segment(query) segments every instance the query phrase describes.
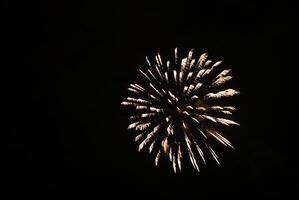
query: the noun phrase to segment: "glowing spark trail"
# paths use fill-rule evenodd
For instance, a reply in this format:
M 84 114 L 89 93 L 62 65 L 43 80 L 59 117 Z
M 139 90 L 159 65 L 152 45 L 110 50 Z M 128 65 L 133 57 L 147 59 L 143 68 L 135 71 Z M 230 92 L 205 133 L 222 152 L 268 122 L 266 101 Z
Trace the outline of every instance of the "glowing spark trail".
M 124 100 L 121 104 L 132 109 L 130 118 L 131 122 L 127 129 L 134 130 L 137 134 L 134 140 L 139 143 L 138 151 L 148 148 L 150 154 L 154 154 L 155 158 L 155 163 L 157 166 L 163 155 L 171 161 L 174 172 L 181 171 L 182 167 L 182 159 L 188 158 L 195 169 L 199 171 L 200 164 L 206 164 L 206 158 L 207 154 L 219 164 L 219 158 L 212 146 L 215 141 L 227 147 L 234 148 L 231 143 L 222 132 L 226 127 L 239 126 L 240 124 L 232 119 L 237 109 L 231 105 L 225 105 L 230 99 L 239 94 L 239 91 L 227 87 L 228 83 L 232 80 L 231 69 L 225 69 L 222 60 L 214 63 L 208 59 L 208 54 L 204 53 L 198 58 L 193 58 L 194 54 L 193 50 L 190 50 L 187 57 L 179 60 L 177 47 L 174 52 L 174 61 L 165 61 L 159 53 L 152 61 L 146 56 L 147 67 L 139 70 L 142 76 L 141 84 L 130 84 L 128 90 L 131 95 Z

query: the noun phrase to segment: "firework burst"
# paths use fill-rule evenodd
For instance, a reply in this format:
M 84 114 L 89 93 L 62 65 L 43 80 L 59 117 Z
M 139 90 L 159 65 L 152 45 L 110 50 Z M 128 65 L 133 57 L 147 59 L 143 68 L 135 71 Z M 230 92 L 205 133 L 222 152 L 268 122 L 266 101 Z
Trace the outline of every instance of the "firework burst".
M 135 141 L 139 143 L 138 151 L 146 149 L 155 156 L 155 163 L 157 166 L 162 155 L 166 155 L 172 164 L 174 172 L 180 171 L 182 167 L 182 160 L 184 156 L 188 157 L 193 167 L 199 171 L 199 163 L 206 163 L 206 154 L 211 155 L 219 165 L 218 157 L 212 145 L 216 141 L 225 146 L 233 148 L 231 142 L 223 136 L 222 131 L 227 127 L 240 125 L 231 119 L 236 108 L 228 103 L 231 97 L 240 93 L 236 90 L 231 88 L 227 88 L 228 83 L 233 77 L 230 75 L 231 69 L 224 68 L 222 61 L 214 62 L 208 59 L 208 55 L 205 53 L 198 58 L 193 58 L 193 50 L 190 50 L 187 57 L 179 61 L 177 48 L 175 49 L 173 62 L 163 60 L 158 52 L 153 63 L 146 57 L 148 67 L 139 70 L 142 76 L 141 84 L 130 84 L 128 89 L 132 95 L 120 104 L 133 108 L 130 118 L 131 122 L 128 127 L 137 133 Z

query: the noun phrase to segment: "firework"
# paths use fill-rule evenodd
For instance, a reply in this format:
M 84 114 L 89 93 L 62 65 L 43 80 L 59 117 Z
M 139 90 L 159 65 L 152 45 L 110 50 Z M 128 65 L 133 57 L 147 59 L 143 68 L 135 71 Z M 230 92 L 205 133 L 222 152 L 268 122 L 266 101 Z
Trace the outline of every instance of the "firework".
M 226 127 L 239 126 L 238 123 L 232 120 L 233 115 L 236 108 L 228 103 L 230 99 L 240 92 L 231 88 L 227 88 L 228 83 L 233 77 L 230 75 L 231 69 L 227 69 L 223 66 L 222 61 L 214 62 L 208 59 L 207 53 L 202 54 L 199 58 L 193 58 L 193 50 L 190 50 L 187 57 L 179 60 L 177 47 L 174 52 L 174 59 L 172 62 L 163 60 L 159 53 L 155 57 L 152 63 L 146 56 L 146 61 L 148 66 L 139 70 L 142 77 L 139 84 L 130 84 L 128 89 L 132 94 L 120 104 L 132 108 L 131 122 L 127 128 L 136 131 L 135 141 L 139 143 L 138 151 L 146 149 L 155 156 L 155 164 L 158 165 L 160 158 L 164 155 L 169 159 L 172 164 L 174 172 L 181 171 L 183 157 L 188 157 L 193 167 L 199 171 L 199 164 L 206 163 L 205 158 L 207 154 L 212 156 L 219 165 L 218 157 L 212 146 L 217 141 L 224 146 L 233 147 L 230 141 L 224 137 L 222 132 Z

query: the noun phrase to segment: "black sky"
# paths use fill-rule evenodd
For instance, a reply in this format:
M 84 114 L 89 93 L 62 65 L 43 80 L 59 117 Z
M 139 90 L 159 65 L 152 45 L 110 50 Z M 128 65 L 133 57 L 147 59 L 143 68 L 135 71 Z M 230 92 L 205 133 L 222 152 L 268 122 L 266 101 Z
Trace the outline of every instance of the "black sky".
M 162 3 L 158 1 L 118 2 L 86 1 L 64 1 L 4 2 L 1 7 L 2 29 L 4 34 L 1 47 L 5 51 L 2 55 L 3 95 L 5 101 L 3 114 L 5 118 L 3 145 L 4 149 L 3 159 L 5 191 L 12 199 L 16 197 L 28 197 L 40 199 L 50 198 L 110 199 L 117 198 L 134 199 L 139 197 L 143 199 L 153 198 L 162 199 L 215 199 L 219 197 L 227 197 L 233 199 L 263 199 L 271 197 L 285 198 L 297 193 L 298 187 L 295 182 L 298 177 L 296 159 L 296 131 L 290 130 L 295 124 L 295 118 L 289 114 L 297 111 L 293 87 L 296 82 L 296 76 L 293 72 L 296 67 L 296 52 L 293 38 L 296 15 L 295 8 L 286 1 L 279 3 L 255 1 L 216 1 L 187 1 Z M 239 104 L 241 108 L 241 126 L 233 140 L 237 150 L 225 152 L 221 159 L 223 165 L 219 167 L 211 162 L 198 174 L 190 168 L 175 176 L 166 162 L 159 168 L 154 167 L 153 160 L 144 153 L 137 153 L 137 148 L 126 129 L 126 117 L 119 104 L 125 96 L 128 84 L 136 78 L 138 68 L 144 63 L 144 55 L 152 56 L 158 51 L 169 57 L 176 46 L 184 55 L 192 47 L 199 53 L 209 52 L 212 58 L 224 60 L 226 64 L 233 67 L 236 83 L 242 93 Z

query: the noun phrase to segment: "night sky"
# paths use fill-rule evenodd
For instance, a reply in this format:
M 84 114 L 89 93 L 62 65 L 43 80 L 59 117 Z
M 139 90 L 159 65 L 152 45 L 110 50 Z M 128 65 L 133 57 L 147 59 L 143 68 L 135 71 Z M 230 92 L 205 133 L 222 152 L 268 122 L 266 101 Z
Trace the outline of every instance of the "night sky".
M 5 101 L 1 112 L 4 117 L 4 129 L 1 140 L 4 154 L 1 159 L 4 188 L 3 193 L 11 198 L 56 199 L 115 199 L 215 199 L 219 198 L 242 199 L 263 199 L 271 197 L 287 198 L 298 193 L 298 184 L 296 137 L 298 131 L 290 130 L 296 123 L 296 118 L 290 115 L 298 111 L 294 87 L 298 78 L 294 72 L 297 64 L 296 50 L 292 50 L 295 42 L 292 38 L 297 15 L 295 7 L 286 1 L 280 4 L 257 1 L 240 1 L 236 0 L 224 1 L 206 1 L 187 1 L 162 3 L 158 1 L 116 2 L 105 3 L 101 1 L 41 1 L 3 2 L 1 8 L 2 31 L 1 47 L 4 51 L 1 56 L 2 96 Z M 175 175 L 168 162 L 162 161 L 161 167 L 155 167 L 153 159 L 144 152 L 138 153 L 137 146 L 133 141 L 131 133 L 127 131 L 127 114 L 120 106 L 121 101 L 127 96 L 127 85 L 138 78 L 138 68 L 145 64 L 144 55 L 153 56 L 158 52 L 167 57 L 171 56 L 175 47 L 179 48 L 181 55 L 187 55 L 189 49 L 194 48 L 197 54 L 208 52 L 213 60 L 224 60 L 225 64 L 232 67 L 236 85 L 242 93 L 238 101 L 241 127 L 233 131 L 232 143 L 236 146 L 236 151 L 226 150 L 220 155 L 221 167 L 211 160 L 199 173 L 187 166 L 182 173 Z

